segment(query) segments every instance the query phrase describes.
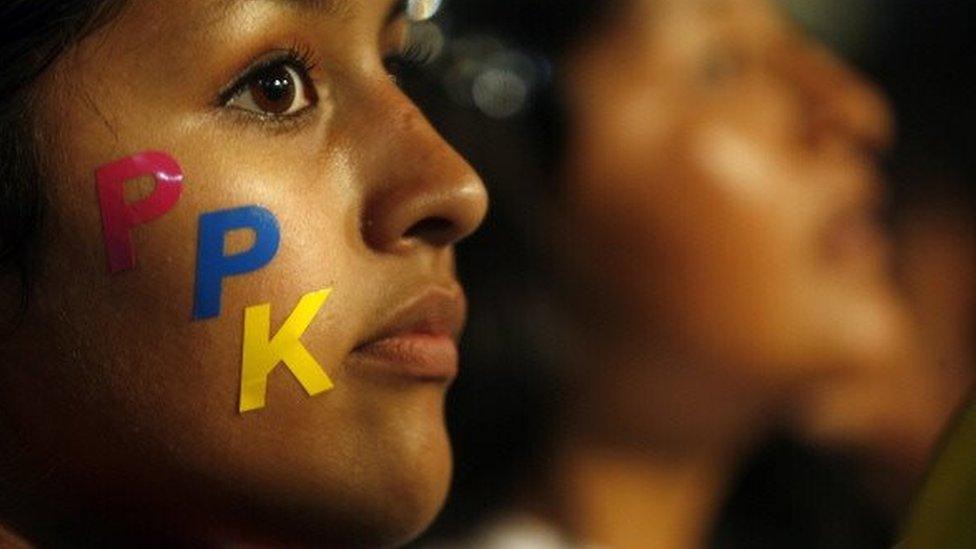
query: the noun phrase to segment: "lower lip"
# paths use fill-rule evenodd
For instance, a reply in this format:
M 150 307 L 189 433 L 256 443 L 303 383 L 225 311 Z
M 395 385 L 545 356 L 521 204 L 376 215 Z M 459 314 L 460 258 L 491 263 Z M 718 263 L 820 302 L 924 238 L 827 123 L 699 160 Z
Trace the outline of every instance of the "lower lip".
M 455 378 L 458 372 L 459 354 L 457 346 L 452 337 L 424 334 L 406 334 L 380 340 L 357 348 L 352 354 L 360 363 L 352 366 L 361 373 L 372 373 L 391 374 L 420 381 L 449 381 Z

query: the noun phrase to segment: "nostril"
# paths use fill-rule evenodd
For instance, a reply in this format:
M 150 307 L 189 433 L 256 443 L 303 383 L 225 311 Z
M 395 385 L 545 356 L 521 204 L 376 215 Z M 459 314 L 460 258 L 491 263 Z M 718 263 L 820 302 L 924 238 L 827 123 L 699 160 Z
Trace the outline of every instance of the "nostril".
M 447 245 L 457 238 L 456 233 L 457 232 L 455 223 L 449 219 L 442 217 L 428 217 L 419 221 L 409 228 L 404 234 L 404 238 L 422 240 L 431 244 L 439 246 Z

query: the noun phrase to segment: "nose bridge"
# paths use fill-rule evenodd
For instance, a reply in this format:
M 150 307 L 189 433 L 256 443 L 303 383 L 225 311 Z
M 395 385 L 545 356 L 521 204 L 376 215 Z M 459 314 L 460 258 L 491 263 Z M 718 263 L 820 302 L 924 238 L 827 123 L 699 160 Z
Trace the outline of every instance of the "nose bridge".
M 469 235 L 480 225 L 487 211 L 487 196 L 483 183 L 467 162 L 450 147 L 433 128 L 422 113 L 393 85 L 377 95 L 368 107 L 371 122 L 364 124 L 362 142 L 370 151 L 366 158 L 363 173 L 365 177 L 361 226 L 363 239 L 374 250 L 385 253 L 401 253 L 422 248 L 439 248 L 448 246 Z
M 785 76 L 800 89 L 814 131 L 825 137 L 853 141 L 857 146 L 876 152 L 882 151 L 891 145 L 894 129 L 894 123 L 889 104 L 880 90 L 824 47 L 806 42 L 799 46 L 790 59 L 782 60 L 780 64 Z

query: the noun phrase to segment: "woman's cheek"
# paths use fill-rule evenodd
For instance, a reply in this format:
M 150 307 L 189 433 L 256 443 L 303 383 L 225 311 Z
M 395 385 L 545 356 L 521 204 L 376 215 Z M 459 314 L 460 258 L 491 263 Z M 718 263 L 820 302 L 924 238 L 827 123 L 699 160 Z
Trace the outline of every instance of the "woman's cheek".
M 225 317 L 238 319 L 239 330 L 234 336 L 239 353 L 238 411 L 243 414 L 264 408 L 268 377 L 278 368 L 286 368 L 310 397 L 332 390 L 333 382 L 318 358 L 309 351 L 302 338 L 316 322 L 332 296 L 333 288 L 326 283 L 304 288 L 287 303 L 280 299 L 284 295 L 291 297 L 293 292 L 282 292 L 276 283 L 252 284 L 247 279 L 260 279 L 263 271 L 273 268 L 287 282 L 302 278 L 288 275 L 302 268 L 277 265 L 283 240 L 282 224 L 274 207 L 289 208 L 289 201 L 265 199 L 262 203 L 250 203 L 236 192 L 225 195 L 204 191 L 208 186 L 223 182 L 206 182 L 206 175 L 185 174 L 179 162 L 166 151 L 145 151 L 104 164 L 94 171 L 94 184 L 102 238 L 102 249 L 89 252 L 105 257 L 101 275 L 110 285 L 117 281 L 146 291 L 133 302 L 147 305 L 155 302 L 171 310 L 168 299 L 189 306 L 175 319 L 165 314 L 167 320 L 188 323 L 190 333 L 197 332 L 202 337 L 191 337 L 191 341 L 205 341 L 216 334 L 207 324 L 226 326 Z M 190 230 L 173 230 L 155 240 L 150 234 L 164 225 L 168 216 L 183 216 L 204 201 L 215 206 L 222 196 L 226 207 L 196 214 Z M 139 178 L 152 178 L 152 190 L 139 200 L 126 200 L 126 185 Z M 136 321 L 147 322 L 160 319 L 159 310 L 143 315 L 119 315 Z M 192 269 L 177 269 L 170 266 L 188 261 L 192 249 Z M 208 195 L 205 201 L 187 197 L 195 192 Z M 207 355 L 206 349 L 192 349 L 193 354 Z M 161 326 L 161 338 L 168 331 Z M 181 344 L 173 341 L 174 351 Z

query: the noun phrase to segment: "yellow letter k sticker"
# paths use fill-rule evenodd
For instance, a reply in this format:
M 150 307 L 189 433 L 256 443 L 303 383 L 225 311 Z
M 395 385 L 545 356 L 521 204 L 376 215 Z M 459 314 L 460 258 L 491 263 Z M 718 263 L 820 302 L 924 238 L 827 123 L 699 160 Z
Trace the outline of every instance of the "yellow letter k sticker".
M 243 413 L 264 407 L 267 387 L 267 376 L 283 361 L 309 395 L 313 396 L 331 389 L 333 384 L 323 369 L 303 345 L 300 339 L 325 303 L 331 293 L 331 288 L 305 295 L 273 338 L 269 340 L 271 304 L 264 304 L 245 308 L 241 388 L 239 410 Z

